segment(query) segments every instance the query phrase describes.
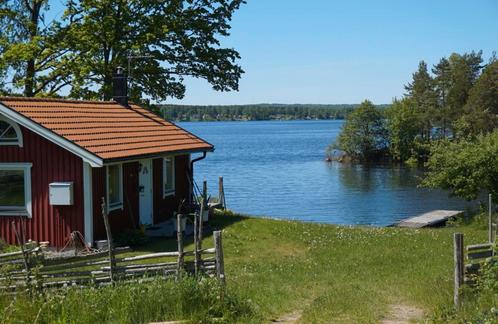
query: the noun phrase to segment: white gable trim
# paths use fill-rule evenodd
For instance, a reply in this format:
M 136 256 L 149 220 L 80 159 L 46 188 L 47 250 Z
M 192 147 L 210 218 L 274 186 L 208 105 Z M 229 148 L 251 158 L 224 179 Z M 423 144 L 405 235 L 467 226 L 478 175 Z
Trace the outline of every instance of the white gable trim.
M 103 167 L 103 160 L 99 157 L 93 154 L 70 141 L 59 135 L 58 135 L 30 119 L 0 103 L 0 114 L 5 116 L 15 122 L 29 129 L 39 135 L 47 139 L 61 147 L 82 158 L 84 162 L 88 162 L 93 167 Z

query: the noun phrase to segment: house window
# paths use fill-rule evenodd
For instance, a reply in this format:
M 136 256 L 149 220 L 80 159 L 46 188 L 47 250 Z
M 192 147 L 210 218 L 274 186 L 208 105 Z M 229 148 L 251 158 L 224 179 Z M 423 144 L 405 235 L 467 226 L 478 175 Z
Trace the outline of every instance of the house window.
M 31 217 L 31 163 L 0 163 L 0 215 L 9 216 L 26 216 Z
M 122 164 L 111 165 L 107 166 L 107 203 L 108 211 L 119 209 L 123 207 L 123 187 L 122 168 Z
M 168 157 L 163 159 L 163 190 L 164 196 L 174 195 L 175 193 L 175 170 L 174 157 Z
M 20 129 L 18 125 L 10 122 L 4 118 L 0 117 L 0 145 L 16 145 L 22 147 L 22 134 Z

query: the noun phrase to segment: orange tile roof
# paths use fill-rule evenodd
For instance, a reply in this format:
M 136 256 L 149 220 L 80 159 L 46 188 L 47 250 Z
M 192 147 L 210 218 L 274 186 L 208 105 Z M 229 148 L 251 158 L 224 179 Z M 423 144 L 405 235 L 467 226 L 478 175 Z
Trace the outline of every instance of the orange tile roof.
M 83 148 L 104 160 L 110 160 L 182 151 L 213 151 L 213 146 L 205 141 L 181 128 L 134 104 L 127 108 L 115 102 L 95 101 L 83 101 L 56 99 L 10 97 L 0 97 L 0 103 L 7 107 L 41 125 L 47 129 Z

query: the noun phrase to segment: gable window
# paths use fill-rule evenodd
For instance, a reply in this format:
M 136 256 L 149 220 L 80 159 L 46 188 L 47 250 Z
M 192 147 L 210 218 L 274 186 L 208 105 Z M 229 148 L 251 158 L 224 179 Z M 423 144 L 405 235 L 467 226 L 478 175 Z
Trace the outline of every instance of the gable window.
M 0 118 L 0 145 L 16 145 L 22 147 L 22 134 L 20 129 L 18 125 L 7 120 L 1 117 Z
M 174 195 L 175 193 L 175 168 L 174 157 L 167 157 L 163 159 L 163 192 L 164 196 Z
M 9 216 L 26 216 L 31 217 L 32 210 L 31 209 L 31 163 L 0 163 L 0 215 Z
M 108 211 L 119 209 L 123 207 L 123 186 L 122 167 L 121 163 L 107 166 L 107 207 Z

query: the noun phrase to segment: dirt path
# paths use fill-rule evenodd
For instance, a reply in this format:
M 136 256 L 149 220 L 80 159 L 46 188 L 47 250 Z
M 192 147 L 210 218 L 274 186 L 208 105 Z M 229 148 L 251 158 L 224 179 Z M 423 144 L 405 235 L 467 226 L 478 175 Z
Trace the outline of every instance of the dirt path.
M 382 320 L 380 324 L 406 324 L 419 321 L 423 319 L 424 313 L 422 309 L 410 305 L 400 304 L 391 304 L 390 307 L 390 312 L 386 319 Z
M 286 314 L 282 316 L 277 319 L 272 320 L 271 323 L 298 323 L 302 315 L 302 311 L 300 310 L 298 310 L 291 313 Z

